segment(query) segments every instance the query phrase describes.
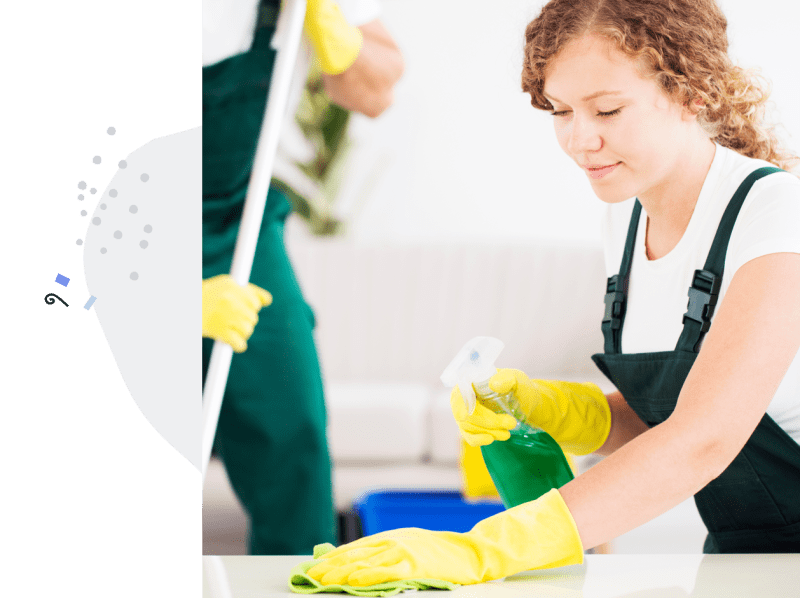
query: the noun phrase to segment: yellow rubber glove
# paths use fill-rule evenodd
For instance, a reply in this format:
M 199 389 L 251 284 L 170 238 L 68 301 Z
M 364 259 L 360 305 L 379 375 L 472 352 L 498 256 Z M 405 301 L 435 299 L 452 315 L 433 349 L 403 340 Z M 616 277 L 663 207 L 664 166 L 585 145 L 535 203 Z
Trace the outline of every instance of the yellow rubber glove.
M 361 49 L 363 41 L 363 36 L 360 30 L 347 22 L 337 4 L 331 0 L 308 0 L 305 19 L 305 29 L 324 73 L 334 75 L 342 73 L 354 63 Z
M 489 381 L 490 388 L 499 394 L 514 393 L 527 423 L 550 434 L 565 452 L 575 455 L 585 455 L 593 452 L 602 446 L 609 434 L 611 422 L 610 408 L 603 392 L 595 384 L 539 380 L 531 380 L 521 371 L 510 369 L 500 369 Z M 506 440 L 516 424 L 515 419 L 506 414 L 498 415 L 478 403 L 472 415 L 467 414 L 457 386 L 451 395 L 451 409 L 465 440 L 474 446 L 488 444 L 496 440 Z
M 260 309 L 273 303 L 271 293 L 251 283 L 244 287 L 237 284 L 230 275 L 219 275 L 202 281 L 202 336 L 223 342 L 231 346 L 235 352 L 240 353 L 247 349 L 247 341 L 251 335 L 258 320 L 257 314 Z
M 337 548 L 322 557 L 324 561 L 307 571 L 307 575 L 325 585 L 345 584 L 357 587 L 406 579 L 437 579 L 462 584 L 473 584 L 501 578 L 526 570 L 557 567 L 583 563 L 583 549 L 575 523 L 558 490 L 554 489 L 538 499 L 501 512 L 478 523 L 468 532 L 462 533 L 406 528 L 384 532 L 363 538 Z

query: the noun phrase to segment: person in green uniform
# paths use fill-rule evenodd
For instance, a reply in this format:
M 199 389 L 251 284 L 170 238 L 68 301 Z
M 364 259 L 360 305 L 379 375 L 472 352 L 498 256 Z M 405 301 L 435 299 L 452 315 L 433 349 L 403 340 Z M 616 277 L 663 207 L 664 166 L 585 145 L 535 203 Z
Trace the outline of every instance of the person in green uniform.
M 727 21 L 714 0 L 551 0 L 525 30 L 522 84 L 534 107 L 551 113 L 558 142 L 607 207 L 603 223 L 607 278 L 603 324 L 604 350 L 592 358 L 618 390 L 606 396 L 596 385 L 533 380 L 520 371 L 502 368 L 489 382 L 494 392 L 514 392 L 529 424 L 542 429 L 575 454 L 599 453 L 606 458 L 578 477 L 536 499 L 483 520 L 466 534 L 401 528 L 357 540 L 329 552 L 306 574 L 324 584 L 368 585 L 401 579 L 430 578 L 465 584 L 479 583 L 527 570 L 581 563 L 584 550 L 612 540 L 692 497 L 709 532 L 703 550 L 708 553 L 800 552 L 800 179 L 790 172 L 800 159 L 782 146 L 761 117 L 767 95 L 758 79 L 728 58 Z M 479 405 L 469 414 L 456 386 L 451 396 L 452 411 L 466 441 L 475 446 L 506 440 L 517 421 Z
M 214 339 L 229 343 L 236 352 L 232 360 L 215 438 L 215 450 L 225 465 L 232 486 L 250 518 L 248 549 L 251 554 L 310 554 L 315 544 L 336 541 L 336 527 L 331 484 L 331 468 L 326 439 L 326 416 L 322 380 L 313 338 L 314 316 L 303 297 L 284 246 L 283 230 L 290 208 L 287 198 L 278 189 L 270 187 L 248 287 L 241 287 L 228 276 L 266 102 L 276 52 L 270 46 L 280 8 L 280 0 L 251 0 L 254 15 L 258 10 L 250 47 L 203 67 L 203 337 L 203 381 L 206 375 Z M 306 34 L 325 75 L 325 89 L 333 101 L 347 109 L 376 117 L 392 103 L 392 90 L 403 69 L 402 58 L 392 38 L 376 18 L 357 27 L 347 21 L 337 5 L 329 0 L 308 0 L 305 24 Z M 209 11 L 208 16 L 250 14 L 242 10 L 225 13 L 226 3 L 221 3 L 219 12 Z

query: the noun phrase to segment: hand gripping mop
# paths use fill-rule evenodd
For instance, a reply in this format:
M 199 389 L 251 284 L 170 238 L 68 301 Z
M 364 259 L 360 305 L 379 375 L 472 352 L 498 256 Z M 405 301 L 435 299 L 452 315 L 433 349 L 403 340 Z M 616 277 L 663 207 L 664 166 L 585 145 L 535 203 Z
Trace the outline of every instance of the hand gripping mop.
M 286 0 L 281 10 L 273 42 L 283 34 L 277 52 L 275 67 L 271 77 L 265 114 L 259 136 L 239 231 L 235 247 L 230 274 L 239 285 L 247 285 L 249 279 L 271 179 L 281 126 L 285 114 L 293 71 L 296 61 L 302 33 L 306 8 L 306 0 Z M 229 345 L 216 341 L 213 346 L 203 394 L 203 429 L 202 434 L 203 480 L 207 471 L 230 367 L 233 351 Z
M 497 371 L 494 363 L 504 346 L 502 341 L 489 337 L 476 337 L 467 343 L 457 354 L 441 376 L 442 382 L 448 387 L 458 386 L 470 415 L 474 409 L 477 401 L 495 413 L 512 415 L 518 422 L 507 441 L 496 441 L 480 448 L 485 463 L 504 505 L 508 508 L 537 499 L 552 489 L 561 487 L 574 477 L 570 466 L 561 448 L 549 434 L 526 423 L 519 404 L 513 393 L 501 395 L 491 390 L 489 380 Z

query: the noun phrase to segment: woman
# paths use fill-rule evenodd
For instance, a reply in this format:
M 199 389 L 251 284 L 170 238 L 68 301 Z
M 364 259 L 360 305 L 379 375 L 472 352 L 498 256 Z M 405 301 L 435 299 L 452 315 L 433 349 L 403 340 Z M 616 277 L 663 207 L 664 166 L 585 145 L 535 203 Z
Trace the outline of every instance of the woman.
M 303 296 L 284 244 L 284 223 L 290 212 L 289 199 L 277 188 L 271 186 L 263 216 L 248 286 L 240 287 L 229 275 L 276 54 L 271 45 L 281 4 L 280 0 L 218 0 L 207 2 L 203 48 L 203 220 L 203 380 L 207 373 L 214 339 L 230 344 L 238 354 L 233 356 L 214 443 L 235 492 L 250 517 L 248 551 L 252 554 L 308 554 L 316 544 L 335 540 L 336 530 L 322 378 L 313 337 L 314 317 Z M 374 118 L 391 105 L 394 85 L 403 71 L 403 61 L 396 44 L 377 17 L 379 8 L 373 0 L 339 0 L 351 22 L 332 0 L 308 0 L 306 7 L 305 30 L 324 75 L 325 92 L 334 103 Z
M 515 391 L 531 424 L 549 432 L 564 448 L 579 455 L 597 451 L 607 458 L 558 490 L 485 520 L 466 534 L 403 529 L 365 538 L 332 551 L 307 573 L 325 584 L 365 585 L 403 578 L 438 578 L 460 583 L 478 583 L 530 569 L 581 563 L 584 550 L 604 543 L 656 517 L 693 495 L 709 532 L 705 552 L 800 552 L 800 365 L 800 254 L 800 180 L 774 166 L 790 169 L 797 159 L 779 148 L 773 135 L 760 122 L 765 94 L 751 76 L 731 64 L 727 54 L 726 20 L 713 0 L 553 0 L 527 28 L 522 84 L 534 107 L 552 112 L 557 138 L 564 152 L 582 168 L 598 197 L 608 205 L 604 231 L 609 280 L 603 324 L 605 351 L 593 359 L 620 391 L 605 397 L 595 385 L 532 381 L 519 371 L 501 370 L 490 382 L 496 392 Z M 456 389 L 450 399 L 463 436 L 472 445 L 507 439 L 514 420 L 479 406 L 469 416 Z

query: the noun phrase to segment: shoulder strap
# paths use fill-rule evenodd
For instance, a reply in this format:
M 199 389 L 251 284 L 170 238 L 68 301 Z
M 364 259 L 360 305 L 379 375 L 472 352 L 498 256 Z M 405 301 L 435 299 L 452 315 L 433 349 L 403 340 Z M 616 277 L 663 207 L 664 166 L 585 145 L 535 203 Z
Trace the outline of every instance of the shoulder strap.
M 687 311 L 683 318 L 684 328 L 676 346 L 676 350 L 698 353 L 704 336 L 709 328 L 720 290 L 728 244 L 737 218 L 742 205 L 754 183 L 765 176 L 783 171 L 776 167 L 762 167 L 751 173 L 740 185 L 730 201 L 723 215 L 713 241 L 703 269 L 695 271 L 692 284 L 688 291 L 689 298 Z
M 629 277 L 638 226 L 642 207 L 638 199 L 636 198 L 632 213 L 626 240 L 619 274 L 607 278 L 607 288 L 605 296 L 605 312 L 601 326 L 604 337 L 604 353 L 621 353 L 621 341 L 622 327 L 624 320 Z

